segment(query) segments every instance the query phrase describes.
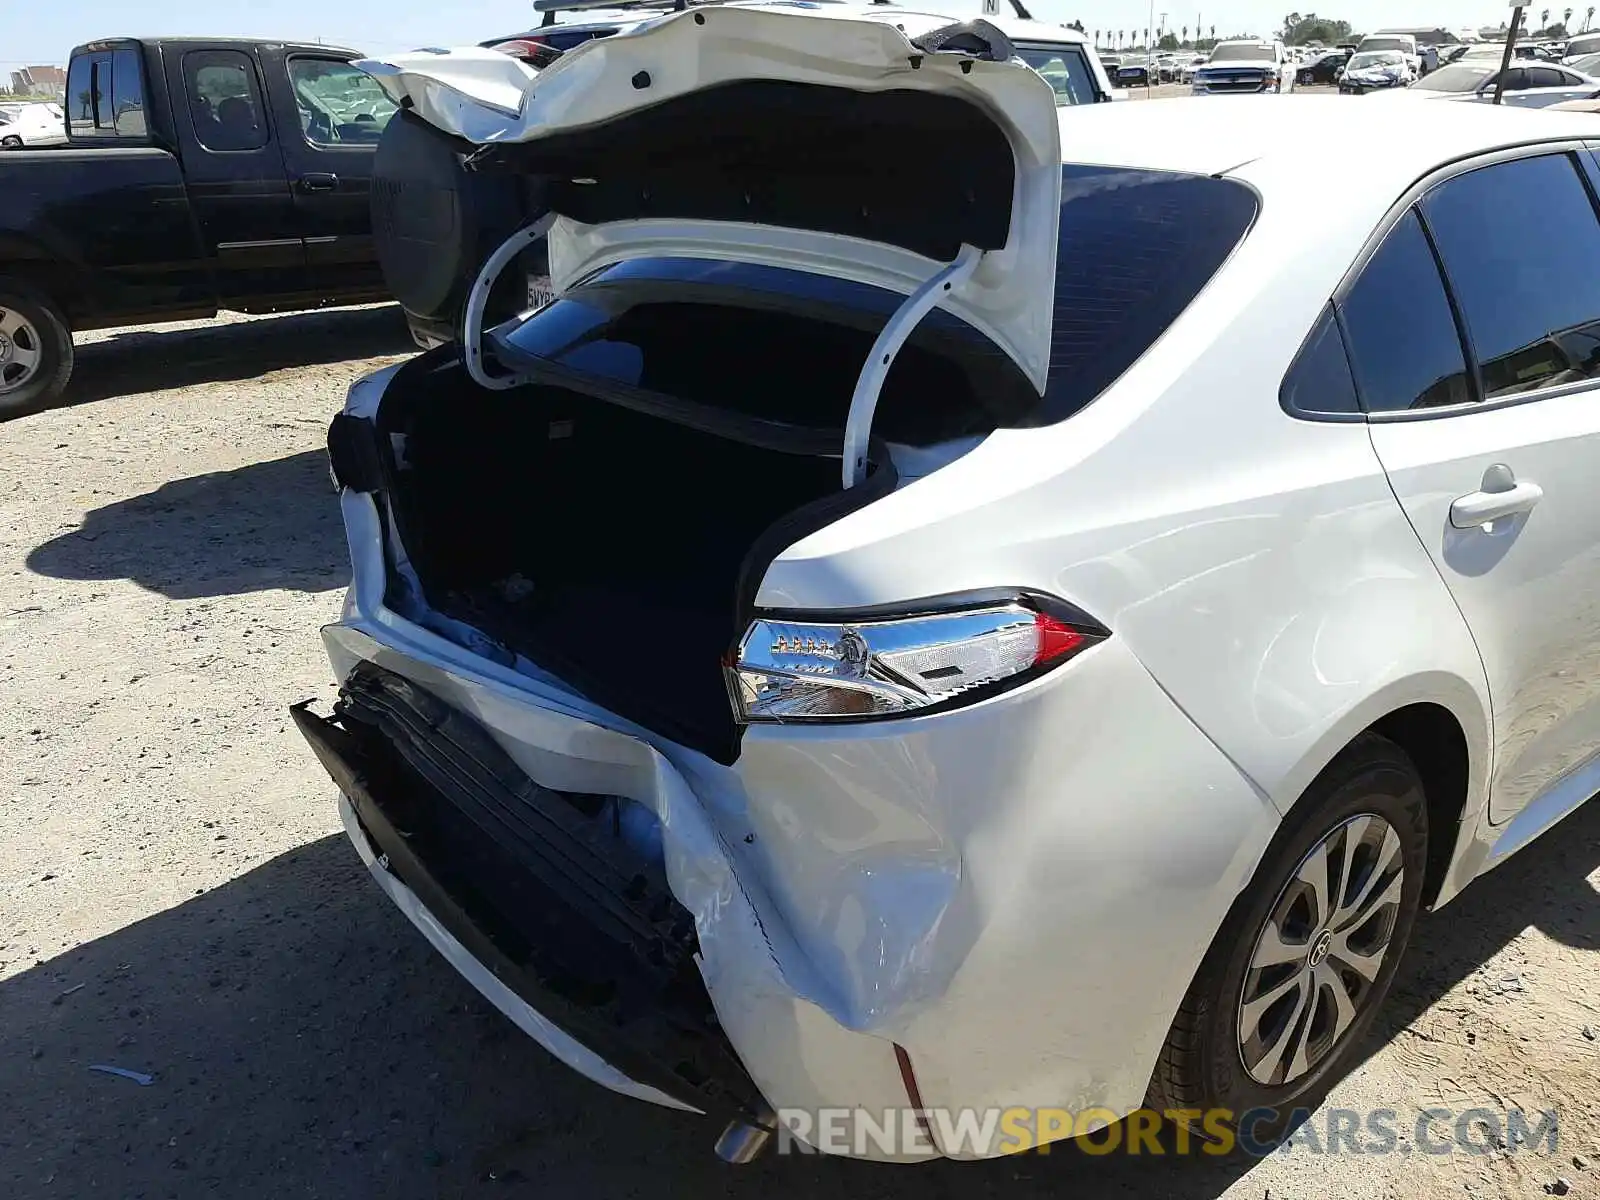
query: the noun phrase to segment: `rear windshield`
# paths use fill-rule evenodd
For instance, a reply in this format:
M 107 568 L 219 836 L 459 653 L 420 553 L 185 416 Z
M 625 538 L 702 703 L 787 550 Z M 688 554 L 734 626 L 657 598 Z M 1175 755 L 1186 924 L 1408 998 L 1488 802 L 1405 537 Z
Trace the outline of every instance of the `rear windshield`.
M 1248 231 L 1259 209 L 1256 193 L 1241 184 L 1207 176 L 1093 166 L 1064 166 L 1049 378 L 1042 398 L 1007 355 L 965 322 L 937 308 L 924 320 L 897 359 L 881 395 L 874 431 L 887 440 L 919 445 L 1006 428 L 1038 427 L 1063 420 L 1093 401 L 1150 348 L 1204 288 Z M 499 339 L 513 354 L 549 361 L 593 376 L 754 416 L 811 427 L 842 428 L 853 385 L 877 334 L 904 298 L 892 291 L 801 271 L 701 259 L 643 258 L 601 269 Z
M 1415 43 L 1408 39 L 1397 37 L 1371 37 L 1364 40 L 1360 46 L 1360 52 L 1368 52 L 1390 50 L 1410 53 L 1415 47 Z

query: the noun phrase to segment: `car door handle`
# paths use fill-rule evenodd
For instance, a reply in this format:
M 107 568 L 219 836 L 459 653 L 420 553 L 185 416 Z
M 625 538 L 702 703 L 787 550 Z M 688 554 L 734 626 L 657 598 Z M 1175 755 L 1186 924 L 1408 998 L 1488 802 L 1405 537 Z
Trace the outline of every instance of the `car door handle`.
M 1501 490 L 1482 490 L 1459 498 L 1452 503 L 1450 510 L 1451 524 L 1458 529 L 1473 529 L 1513 515 L 1529 512 L 1543 497 L 1543 489 L 1533 482 L 1514 483 Z
M 313 172 L 300 175 L 298 182 L 302 191 L 309 192 L 322 192 L 336 190 L 339 181 L 336 174 L 324 172 Z

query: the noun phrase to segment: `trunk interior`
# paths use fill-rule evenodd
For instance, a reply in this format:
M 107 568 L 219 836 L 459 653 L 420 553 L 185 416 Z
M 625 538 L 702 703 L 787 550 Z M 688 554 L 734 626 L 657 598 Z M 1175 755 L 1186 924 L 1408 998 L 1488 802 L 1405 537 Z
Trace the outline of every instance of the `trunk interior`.
M 745 560 L 764 562 L 799 537 L 892 487 L 892 471 L 880 469 L 861 488 L 839 491 L 840 459 L 760 448 L 548 385 L 487 392 L 456 370 L 422 376 L 415 391 L 393 386 L 383 406 L 385 432 L 403 434 L 404 453 L 391 462 L 390 508 L 429 612 L 412 612 L 391 570 L 390 606 L 426 624 L 434 613 L 473 627 L 497 645 L 470 647 L 512 664 L 518 654 L 612 710 L 724 762 L 736 757 L 738 738 L 721 665 L 739 636 L 759 571 L 740 585 Z
M 880 396 L 866 480 L 845 491 L 840 481 L 843 432 L 857 375 L 900 296 L 820 277 L 723 261 L 631 260 L 599 272 L 535 314 L 491 333 L 494 360 L 532 382 L 493 392 L 470 381 L 454 348 L 441 348 L 403 367 L 385 391 L 376 424 L 390 513 L 413 573 L 397 570 L 392 547 L 388 607 L 481 654 L 552 674 L 604 707 L 723 762 L 734 761 L 740 740 L 722 666 L 747 626 L 765 568 L 788 545 L 890 492 L 899 482 L 886 441 L 956 455 L 1038 399 L 1024 379 L 988 340 L 946 313 L 930 315 L 895 359 Z

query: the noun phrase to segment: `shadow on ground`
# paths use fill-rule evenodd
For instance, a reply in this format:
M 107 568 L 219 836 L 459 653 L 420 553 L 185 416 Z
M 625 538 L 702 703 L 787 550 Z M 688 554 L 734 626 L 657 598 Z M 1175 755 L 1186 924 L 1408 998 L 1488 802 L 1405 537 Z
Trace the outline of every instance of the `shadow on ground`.
M 897 1167 L 810 1158 L 771 1159 L 731 1169 L 713 1159 L 707 1122 L 610 1095 L 557 1064 L 483 1003 L 379 896 L 341 837 L 331 837 L 286 854 L 210 892 L 0 983 L 0 1055 L 7 1081 L 0 1103 L 0 1194 L 19 1199 L 49 1196 L 383 1197 L 387 1200 L 514 1195 L 795 1197 L 999 1197 L 1032 1200 L 1069 1195 L 1210 1200 L 1248 1171 L 1249 1161 L 1093 1158 L 1073 1150 L 984 1163 Z M 1600 859 L 1600 807 L 1592 806 L 1421 929 L 1421 942 L 1377 1045 L 1533 922 L 1569 945 L 1600 946 L 1600 907 L 1585 878 Z M 103 1062 L 156 1074 L 150 1087 L 88 1070 Z
M 183 600 L 278 588 L 315 592 L 345 586 L 350 572 L 339 507 L 332 489 L 325 451 L 318 450 L 165 483 L 155 491 L 89 511 L 79 529 L 57 536 L 29 553 L 27 567 L 41 575 L 68 580 L 129 579 L 146 589 Z
M 76 347 L 77 365 L 62 404 L 69 405 L 219 381 L 253 378 L 278 369 L 408 353 L 415 351 L 400 307 L 392 305 L 373 308 L 319 311 L 191 329 L 138 329 Z
M 1600 865 L 1600 797 L 1596 797 L 1529 848 L 1468 887 L 1454 902 L 1418 921 L 1408 953 L 1368 1042 L 1369 1056 L 1395 1037 L 1447 991 L 1530 927 L 1556 942 L 1581 950 L 1600 950 L 1600 895 L 1587 879 Z

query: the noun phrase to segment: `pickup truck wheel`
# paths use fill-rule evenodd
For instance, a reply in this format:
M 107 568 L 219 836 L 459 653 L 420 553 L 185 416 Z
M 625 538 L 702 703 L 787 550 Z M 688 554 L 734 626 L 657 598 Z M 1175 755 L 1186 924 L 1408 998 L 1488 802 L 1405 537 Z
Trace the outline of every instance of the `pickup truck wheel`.
M 22 139 L 16 135 L 8 135 L 0 138 L 0 147 L 10 149 L 21 148 L 23 145 Z
M 24 284 L 0 279 L 0 419 L 11 418 L 46 407 L 60 398 L 70 377 L 74 362 L 73 343 L 64 321 L 51 302 Z

